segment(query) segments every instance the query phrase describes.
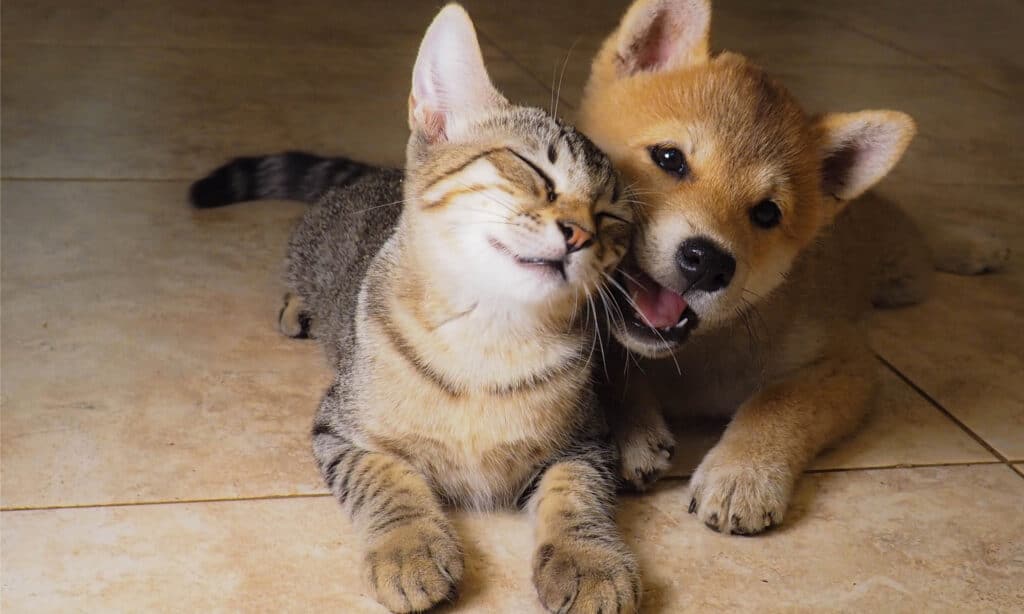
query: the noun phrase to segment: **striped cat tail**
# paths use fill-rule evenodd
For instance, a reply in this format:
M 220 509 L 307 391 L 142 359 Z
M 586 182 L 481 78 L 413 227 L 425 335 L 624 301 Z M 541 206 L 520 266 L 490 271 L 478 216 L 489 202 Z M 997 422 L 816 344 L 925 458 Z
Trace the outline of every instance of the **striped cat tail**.
M 274 155 L 253 157 L 239 157 L 218 168 L 208 175 L 192 184 L 189 193 L 190 201 L 195 208 L 212 208 L 245 201 L 267 199 L 294 200 L 312 204 L 329 188 L 348 186 L 372 167 L 343 157 L 329 158 L 294 151 Z

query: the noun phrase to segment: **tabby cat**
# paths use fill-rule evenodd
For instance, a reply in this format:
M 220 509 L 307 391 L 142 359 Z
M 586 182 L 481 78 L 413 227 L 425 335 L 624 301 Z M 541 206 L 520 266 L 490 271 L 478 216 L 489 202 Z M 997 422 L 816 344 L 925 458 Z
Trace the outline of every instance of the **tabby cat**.
M 290 241 L 286 265 L 287 297 L 279 322 L 285 334 L 318 338 L 336 370 L 336 379 L 323 398 L 313 428 L 313 451 L 324 479 L 365 539 L 365 573 L 380 602 L 395 612 L 423 610 L 452 597 L 463 572 L 463 549 L 442 505 L 449 502 L 478 509 L 520 505 L 535 516 L 537 545 L 533 561 L 533 580 L 544 607 L 559 612 L 632 612 L 641 596 L 637 564 L 614 525 L 615 453 L 589 380 L 597 311 L 584 310 L 628 248 L 633 216 L 608 159 L 582 135 L 538 109 L 512 105 L 490 85 L 470 18 L 459 5 L 449 5 L 434 19 L 419 49 L 409 102 L 410 135 L 406 171 L 372 170 L 344 160 L 322 160 L 299 154 L 236 160 L 194 185 L 191 199 L 199 207 L 261 197 L 312 199 L 318 185 L 335 185 L 303 216 Z

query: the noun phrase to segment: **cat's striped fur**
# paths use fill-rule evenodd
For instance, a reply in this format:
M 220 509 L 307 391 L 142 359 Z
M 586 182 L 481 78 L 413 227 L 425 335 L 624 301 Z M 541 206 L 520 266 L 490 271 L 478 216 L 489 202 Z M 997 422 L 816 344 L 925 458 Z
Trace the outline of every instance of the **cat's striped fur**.
M 300 331 L 302 318 L 325 348 L 337 375 L 321 402 L 313 428 L 313 451 L 324 479 L 366 540 L 366 577 L 381 602 L 394 611 L 420 611 L 452 597 L 464 570 L 461 543 L 442 506 L 447 503 L 483 508 L 519 505 L 535 515 L 537 544 L 532 572 L 540 600 L 549 610 L 563 612 L 633 612 L 641 597 L 637 565 L 614 523 L 616 456 L 589 380 L 597 314 L 584 309 L 628 248 L 633 218 L 608 159 L 583 136 L 539 110 L 512 106 L 490 86 L 467 14 L 451 4 L 436 17 L 423 42 L 414 74 L 406 171 L 368 171 L 343 189 L 331 189 L 304 215 L 289 243 L 286 278 L 291 296 L 282 313 L 282 330 Z M 263 176 L 260 185 L 300 186 L 296 178 Z M 294 170 L 327 163 L 306 160 L 277 166 Z M 308 195 L 304 188 L 283 193 L 278 186 L 270 194 Z
M 326 158 L 295 150 L 274 155 L 237 158 L 215 170 L 206 177 L 194 183 L 190 191 L 190 201 L 198 208 L 212 208 L 238 202 L 265 199 L 294 200 L 314 204 L 329 188 L 349 186 L 372 168 L 344 157 Z

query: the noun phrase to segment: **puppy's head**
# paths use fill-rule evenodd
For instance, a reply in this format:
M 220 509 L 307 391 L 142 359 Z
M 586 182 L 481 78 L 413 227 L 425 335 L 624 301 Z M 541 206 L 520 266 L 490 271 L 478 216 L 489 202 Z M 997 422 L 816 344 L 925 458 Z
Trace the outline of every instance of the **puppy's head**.
M 725 53 L 712 57 L 707 53 L 711 6 L 706 0 L 637 0 L 596 57 L 581 109 L 581 126 L 616 164 L 630 188 L 639 224 L 632 255 L 621 269 L 621 284 L 630 296 L 628 314 L 615 333 L 628 348 L 652 357 L 672 352 L 688 335 L 720 327 L 772 292 L 784 280 L 796 257 L 847 203 L 884 177 L 901 157 L 915 130 L 910 116 L 891 110 L 809 116 L 783 86 L 739 54 Z

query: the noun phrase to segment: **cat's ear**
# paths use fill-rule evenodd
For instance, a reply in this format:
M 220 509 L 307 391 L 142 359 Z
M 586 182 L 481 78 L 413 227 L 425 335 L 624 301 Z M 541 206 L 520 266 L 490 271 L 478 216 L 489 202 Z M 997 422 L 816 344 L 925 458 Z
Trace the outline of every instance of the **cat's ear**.
M 421 134 L 430 142 L 440 142 L 450 139 L 453 121 L 482 113 L 507 102 L 493 86 L 487 73 L 472 22 L 464 9 L 457 4 L 449 4 L 442 9 L 430 25 L 420 46 L 414 69 L 409 104 L 409 123 L 412 130 Z
M 826 195 L 830 195 L 840 201 L 848 201 L 859 196 L 887 175 L 900 159 L 916 132 L 915 123 L 910 116 L 902 112 L 881 110 L 850 113 L 833 113 L 822 116 L 818 121 L 818 127 L 822 135 L 822 189 Z
M 624 16 L 619 27 L 606 44 L 614 49 L 605 49 L 606 60 L 614 64 L 615 76 L 622 77 L 642 72 L 655 72 L 677 68 L 707 61 L 709 54 L 708 47 L 711 16 L 711 0 L 636 0 Z

